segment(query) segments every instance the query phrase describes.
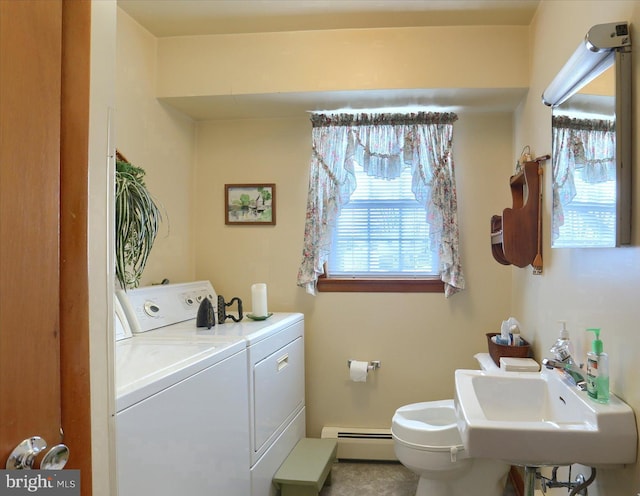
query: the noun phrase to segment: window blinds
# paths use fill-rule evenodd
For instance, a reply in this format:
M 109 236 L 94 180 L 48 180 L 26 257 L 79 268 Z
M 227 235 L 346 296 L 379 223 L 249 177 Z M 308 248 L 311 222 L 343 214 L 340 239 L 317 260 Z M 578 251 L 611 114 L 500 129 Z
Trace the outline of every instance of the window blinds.
M 343 207 L 337 222 L 333 237 L 333 243 L 328 263 L 329 273 L 331 277 L 418 277 L 435 276 L 438 272 L 438 256 L 436 247 L 431 246 L 425 210 L 415 199 L 411 186 L 412 181 L 410 168 L 406 167 L 398 179 L 388 180 L 368 176 L 359 166 L 355 172 L 357 187 L 348 203 Z

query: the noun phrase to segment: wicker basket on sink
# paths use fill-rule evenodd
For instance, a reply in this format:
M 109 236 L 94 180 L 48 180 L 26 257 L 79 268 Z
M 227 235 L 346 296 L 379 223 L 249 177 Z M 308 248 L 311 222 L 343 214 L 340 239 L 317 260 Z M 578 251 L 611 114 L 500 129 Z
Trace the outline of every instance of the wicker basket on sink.
M 491 358 L 498 367 L 500 366 L 500 357 L 505 357 L 526 358 L 530 357 L 531 351 L 531 347 L 529 343 L 521 337 L 520 339 L 522 344 L 518 346 L 511 346 L 498 344 L 492 341 L 492 337 L 497 335 L 500 333 L 487 333 L 488 348 Z

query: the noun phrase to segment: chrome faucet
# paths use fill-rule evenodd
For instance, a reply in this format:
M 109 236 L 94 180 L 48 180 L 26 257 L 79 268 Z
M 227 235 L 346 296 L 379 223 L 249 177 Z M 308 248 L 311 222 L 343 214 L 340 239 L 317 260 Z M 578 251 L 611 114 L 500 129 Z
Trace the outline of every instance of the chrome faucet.
M 579 367 L 570 359 L 566 361 L 560 361 L 548 358 L 544 358 L 542 361 L 542 365 L 549 369 L 561 369 L 580 390 L 586 390 L 587 384 L 586 378 L 581 367 Z

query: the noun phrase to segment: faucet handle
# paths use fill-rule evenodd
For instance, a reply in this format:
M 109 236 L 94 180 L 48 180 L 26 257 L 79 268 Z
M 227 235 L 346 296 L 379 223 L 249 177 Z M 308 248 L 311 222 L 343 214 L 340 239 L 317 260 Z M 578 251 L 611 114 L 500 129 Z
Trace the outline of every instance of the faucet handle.
M 542 361 L 542 365 L 546 367 L 546 368 L 550 370 L 556 368 L 564 369 L 565 367 L 563 363 L 557 360 L 556 360 L 549 358 L 544 358 Z
M 566 377 L 582 391 L 586 390 L 586 381 L 582 372 L 582 364 L 578 369 L 571 361 L 564 362 L 555 360 L 548 358 L 544 358 L 542 361 L 542 365 L 549 369 L 558 369 L 562 371 Z

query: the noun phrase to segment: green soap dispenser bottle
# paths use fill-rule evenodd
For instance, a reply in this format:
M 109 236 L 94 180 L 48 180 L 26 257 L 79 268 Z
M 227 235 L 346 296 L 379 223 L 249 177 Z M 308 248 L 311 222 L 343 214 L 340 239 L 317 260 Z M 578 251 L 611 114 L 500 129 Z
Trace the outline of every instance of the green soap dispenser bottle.
M 592 344 L 592 351 L 587 353 L 587 390 L 589 397 L 600 403 L 608 403 L 609 399 L 609 366 L 608 355 L 603 352 L 603 344 L 599 337 L 600 329 L 595 328 L 587 329 L 587 331 L 596 334 Z

